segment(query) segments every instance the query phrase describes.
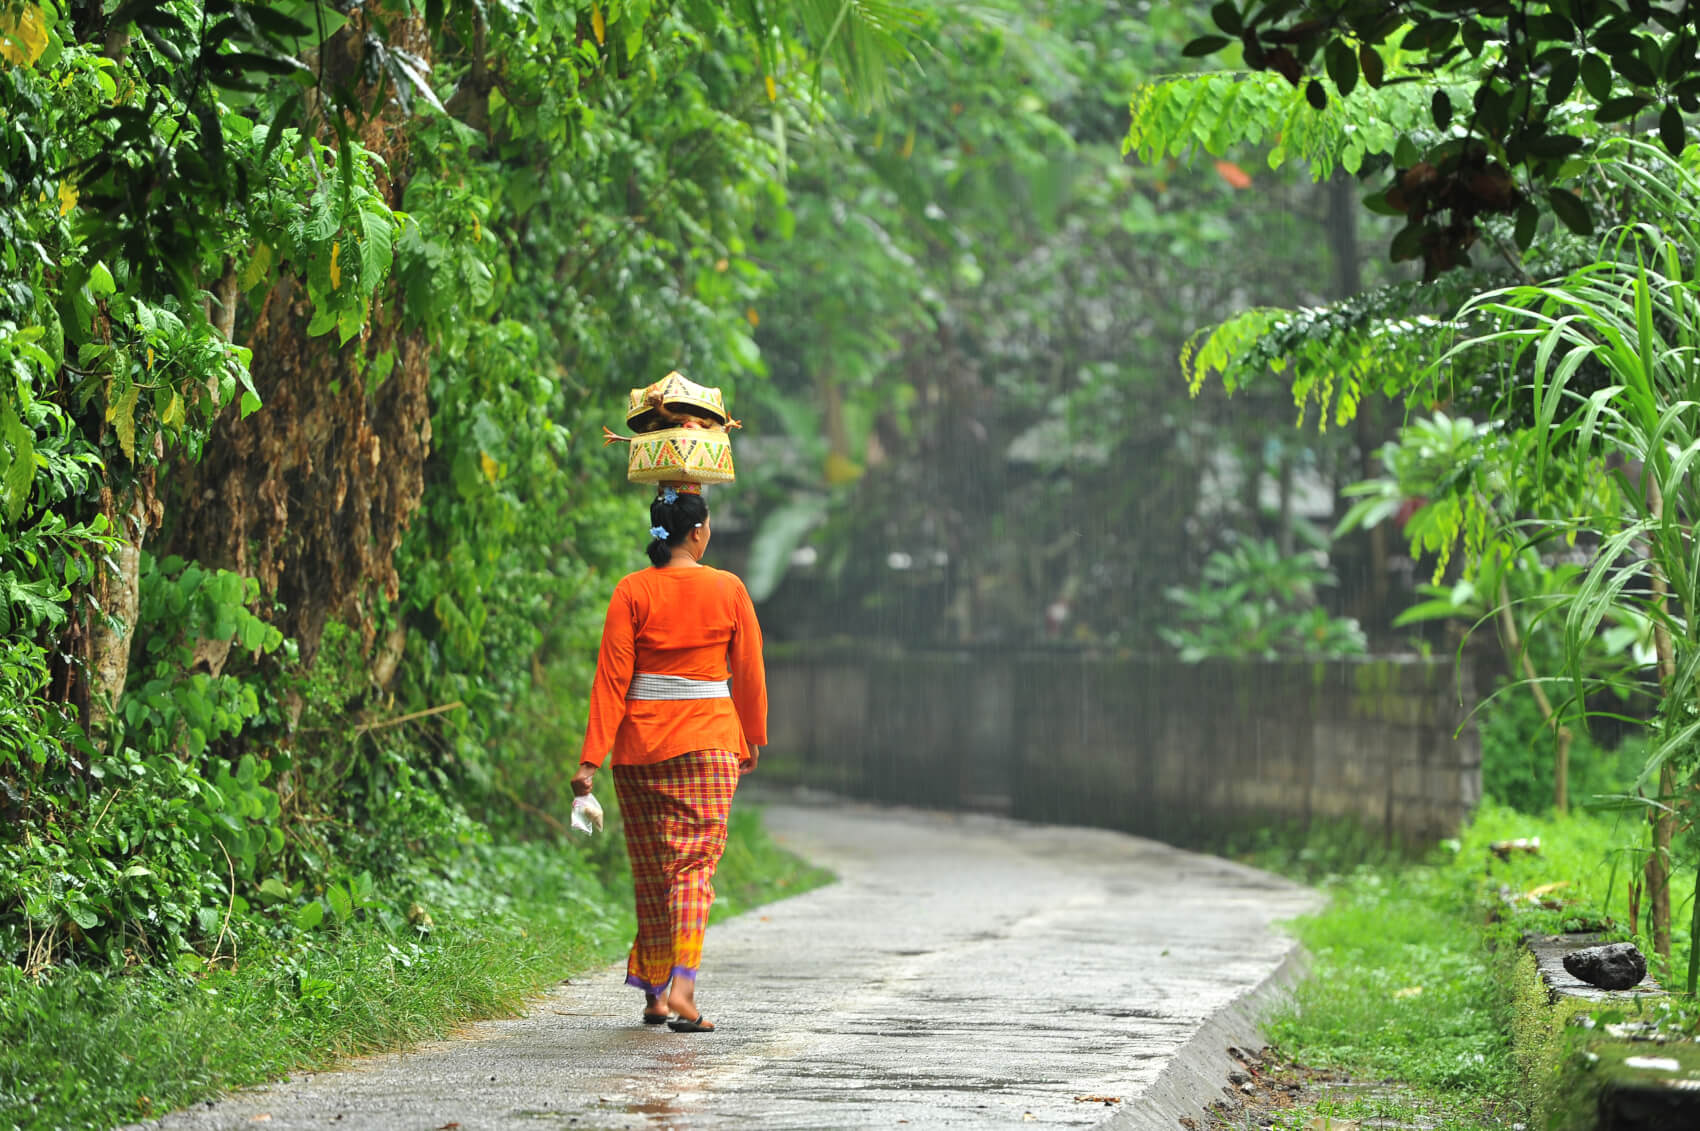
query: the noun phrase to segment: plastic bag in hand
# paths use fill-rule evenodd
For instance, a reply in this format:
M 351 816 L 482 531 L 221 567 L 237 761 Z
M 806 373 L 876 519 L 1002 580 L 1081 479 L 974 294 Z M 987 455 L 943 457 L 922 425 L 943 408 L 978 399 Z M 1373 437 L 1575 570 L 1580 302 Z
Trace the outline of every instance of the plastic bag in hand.
M 602 808 L 594 795 L 587 794 L 574 798 L 571 813 L 571 827 L 588 836 L 602 829 L 604 816 Z

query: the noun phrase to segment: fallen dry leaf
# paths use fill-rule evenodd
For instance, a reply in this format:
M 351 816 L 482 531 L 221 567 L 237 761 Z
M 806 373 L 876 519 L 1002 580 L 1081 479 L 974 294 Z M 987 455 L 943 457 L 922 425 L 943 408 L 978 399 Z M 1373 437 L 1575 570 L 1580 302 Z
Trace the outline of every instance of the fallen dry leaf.
M 1075 1102 L 1080 1103 L 1101 1103 L 1107 1105 L 1113 1105 L 1121 1102 L 1121 1097 L 1117 1096 L 1099 1095 L 1074 1096 Z
M 1360 1123 L 1356 1121 L 1339 1120 L 1325 1115 L 1318 1115 L 1312 1117 L 1304 1126 L 1304 1131 L 1360 1131 Z

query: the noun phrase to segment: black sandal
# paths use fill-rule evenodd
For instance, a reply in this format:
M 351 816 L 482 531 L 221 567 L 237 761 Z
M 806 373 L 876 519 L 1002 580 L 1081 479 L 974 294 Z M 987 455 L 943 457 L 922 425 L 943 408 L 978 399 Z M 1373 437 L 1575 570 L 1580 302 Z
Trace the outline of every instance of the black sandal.
M 668 1023 L 673 1020 L 673 1015 L 669 1013 L 661 1014 L 653 1014 L 646 1011 L 641 1013 L 643 1025 L 659 1025 Z
M 698 1017 L 692 1020 L 688 1020 L 681 1018 L 672 1019 L 667 1022 L 670 1029 L 676 1033 L 705 1033 L 717 1031 L 715 1025 L 705 1019 L 699 1011 Z

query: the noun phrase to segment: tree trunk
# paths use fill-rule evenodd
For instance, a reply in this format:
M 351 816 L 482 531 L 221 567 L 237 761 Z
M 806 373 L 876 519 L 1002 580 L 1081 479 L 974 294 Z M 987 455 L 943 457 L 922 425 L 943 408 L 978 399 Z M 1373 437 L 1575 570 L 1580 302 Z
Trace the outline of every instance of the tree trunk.
M 427 347 L 422 333 L 403 331 L 400 292 L 392 280 L 375 294 L 368 331 L 339 348 L 335 333 L 311 338 L 305 332 L 313 314 L 304 285 L 287 274 L 262 299 L 245 334 L 253 352 L 252 375 L 264 407 L 244 421 L 229 413 L 217 423 L 200 462 L 176 468 L 169 549 L 188 558 L 258 578 L 265 595 L 278 603 L 277 625 L 300 644 L 302 659 L 311 661 L 327 622 L 337 619 L 361 629 L 372 644 L 371 595 L 398 596 L 393 555 L 421 498 L 429 434 Z M 383 161 L 378 184 L 388 204 L 399 208 L 409 166 L 410 131 L 393 108 L 365 123 L 359 141 Z M 326 48 L 327 87 L 357 81 L 368 13 L 360 8 Z M 431 50 L 422 20 L 387 18 L 386 42 L 428 58 Z M 386 353 L 395 354 L 388 378 L 369 391 L 370 368 Z
M 125 687 L 139 604 L 140 558 L 144 541 L 157 520 L 158 501 L 153 497 L 151 473 L 116 500 L 103 490 L 103 507 L 113 530 L 125 540 L 111 556 L 117 571 L 102 571 L 96 594 L 103 616 L 93 617 L 88 640 L 86 732 L 97 746 L 104 747 L 106 726 Z

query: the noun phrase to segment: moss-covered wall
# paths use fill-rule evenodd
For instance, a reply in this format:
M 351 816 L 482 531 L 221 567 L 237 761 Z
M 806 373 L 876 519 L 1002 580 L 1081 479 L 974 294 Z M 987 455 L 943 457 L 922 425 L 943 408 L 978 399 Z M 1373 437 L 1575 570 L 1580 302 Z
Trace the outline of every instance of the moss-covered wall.
M 1453 833 L 1480 797 L 1480 746 L 1467 714 L 1473 704 L 1473 684 L 1450 659 L 1382 658 L 1348 661 L 1216 662 L 1185 666 L 1168 659 L 1040 655 L 859 653 L 840 649 L 830 652 L 778 652 L 769 657 L 770 745 L 763 758 L 764 776 L 876 798 L 932 806 L 991 809 L 1030 819 L 1102 825 L 1182 843 L 1207 840 L 1223 829 L 1258 822 L 1350 817 L 1405 842 L 1424 843 Z

